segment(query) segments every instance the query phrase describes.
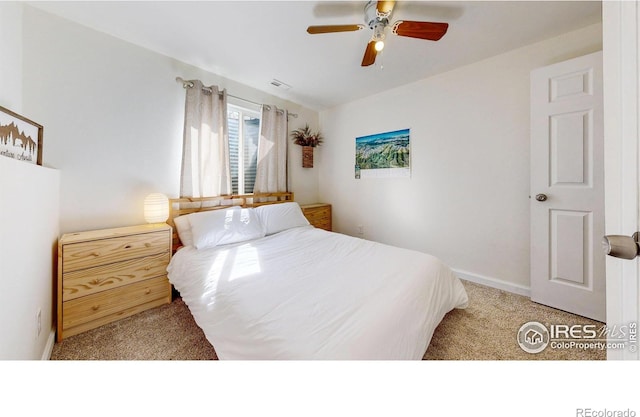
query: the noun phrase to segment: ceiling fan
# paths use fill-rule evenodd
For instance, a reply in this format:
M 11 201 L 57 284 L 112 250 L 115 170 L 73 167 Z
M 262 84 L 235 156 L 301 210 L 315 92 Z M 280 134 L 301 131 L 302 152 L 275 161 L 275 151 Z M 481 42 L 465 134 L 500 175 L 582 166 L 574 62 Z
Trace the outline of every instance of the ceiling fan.
M 361 24 L 331 25 L 309 26 L 306 31 L 310 34 L 318 34 L 340 32 L 358 31 L 363 29 L 367 26 L 373 31 L 372 36 L 366 47 L 361 66 L 369 66 L 375 63 L 376 55 L 384 48 L 385 28 L 389 25 L 389 21 L 395 5 L 396 1 L 381 1 L 368 1 L 364 8 L 364 19 L 366 26 Z M 436 41 L 442 38 L 447 31 L 449 23 L 428 22 L 400 20 L 393 23 L 391 31 L 393 35 Z

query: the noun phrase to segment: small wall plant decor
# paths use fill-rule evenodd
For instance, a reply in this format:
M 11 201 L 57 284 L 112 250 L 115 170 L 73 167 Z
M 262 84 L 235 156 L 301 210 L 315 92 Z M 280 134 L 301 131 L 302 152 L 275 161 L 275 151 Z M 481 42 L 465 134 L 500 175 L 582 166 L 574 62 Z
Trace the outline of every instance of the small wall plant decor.
M 305 168 L 313 168 L 313 148 L 318 146 L 323 142 L 323 138 L 320 132 L 312 132 L 308 124 L 306 124 L 304 128 L 300 128 L 292 131 L 291 136 L 294 144 L 302 146 L 302 166 Z

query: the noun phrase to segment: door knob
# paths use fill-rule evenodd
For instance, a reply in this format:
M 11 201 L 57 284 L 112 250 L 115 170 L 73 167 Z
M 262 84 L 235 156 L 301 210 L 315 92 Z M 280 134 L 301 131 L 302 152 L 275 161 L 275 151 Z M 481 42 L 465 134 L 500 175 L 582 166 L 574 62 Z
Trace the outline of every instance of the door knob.
M 545 194 L 537 194 L 535 197 L 536 200 L 542 202 L 547 200 L 547 195 Z
M 602 244 L 606 254 L 614 257 L 632 260 L 640 253 L 640 249 L 638 242 L 639 235 L 637 231 L 632 236 L 614 235 L 603 236 Z

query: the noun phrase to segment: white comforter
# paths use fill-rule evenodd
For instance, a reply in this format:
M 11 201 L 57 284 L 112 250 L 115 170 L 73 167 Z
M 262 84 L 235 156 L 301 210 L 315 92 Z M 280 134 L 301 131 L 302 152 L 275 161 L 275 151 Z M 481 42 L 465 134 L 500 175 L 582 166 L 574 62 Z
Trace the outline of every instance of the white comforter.
M 468 299 L 463 285 L 447 266 L 430 255 L 360 239 L 307 226 L 294 228 L 253 241 L 198 250 L 192 247 L 181 248 L 175 255 L 168 268 L 169 279 L 179 292 L 220 359 L 422 359 L 435 329 L 446 313 L 453 309 L 466 307 Z

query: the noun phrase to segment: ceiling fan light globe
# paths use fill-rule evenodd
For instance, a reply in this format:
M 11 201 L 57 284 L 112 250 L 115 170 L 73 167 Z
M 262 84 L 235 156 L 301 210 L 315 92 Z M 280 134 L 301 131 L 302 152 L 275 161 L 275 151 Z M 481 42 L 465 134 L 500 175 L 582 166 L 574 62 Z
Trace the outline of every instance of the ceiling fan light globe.
M 374 47 L 377 52 L 379 52 L 383 50 L 384 46 L 384 42 L 381 40 L 376 42 Z

